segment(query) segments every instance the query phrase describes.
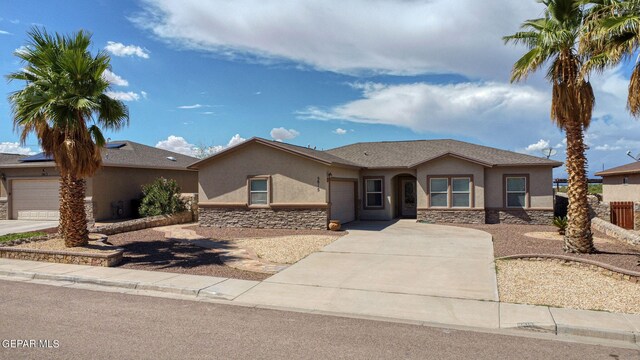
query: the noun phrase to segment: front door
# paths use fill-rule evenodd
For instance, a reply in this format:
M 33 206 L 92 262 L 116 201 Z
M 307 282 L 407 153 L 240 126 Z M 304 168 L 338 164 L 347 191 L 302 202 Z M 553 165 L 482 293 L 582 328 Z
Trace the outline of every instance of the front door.
M 416 184 L 416 180 L 412 179 L 401 179 L 401 216 L 404 217 L 415 218 L 417 214 L 417 207 Z

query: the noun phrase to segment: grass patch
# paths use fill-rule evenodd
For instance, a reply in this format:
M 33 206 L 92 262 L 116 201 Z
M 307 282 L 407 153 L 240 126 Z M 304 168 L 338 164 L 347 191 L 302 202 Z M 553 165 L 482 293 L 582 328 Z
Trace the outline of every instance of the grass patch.
M 44 232 L 27 232 L 23 233 L 14 233 L 3 235 L 0 236 L 0 243 L 23 239 L 40 236 L 43 236 L 48 235 Z

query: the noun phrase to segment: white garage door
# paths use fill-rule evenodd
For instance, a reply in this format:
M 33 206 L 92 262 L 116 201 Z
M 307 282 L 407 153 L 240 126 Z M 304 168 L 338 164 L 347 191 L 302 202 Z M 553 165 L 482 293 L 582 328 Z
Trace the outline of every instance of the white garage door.
M 56 179 L 35 179 L 33 180 L 13 180 L 11 186 L 11 197 L 12 219 L 25 220 L 59 220 L 59 181 Z
M 356 213 L 355 208 L 355 195 L 354 182 L 350 181 L 331 181 L 330 193 L 331 207 L 331 220 L 340 220 L 341 223 L 347 223 L 355 220 Z

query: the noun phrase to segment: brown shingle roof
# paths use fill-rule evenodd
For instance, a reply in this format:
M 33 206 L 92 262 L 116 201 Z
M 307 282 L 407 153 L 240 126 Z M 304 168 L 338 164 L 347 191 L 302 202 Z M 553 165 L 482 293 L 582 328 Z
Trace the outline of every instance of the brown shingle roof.
M 609 176 L 614 175 L 627 174 L 640 173 L 640 162 L 634 162 L 632 163 L 612 168 L 595 173 L 595 175 L 600 176 Z
M 442 156 L 449 155 L 461 158 L 488 166 L 503 166 L 512 165 L 535 166 L 539 165 L 559 167 L 562 163 L 544 158 L 469 143 L 455 140 L 416 140 L 410 141 L 368 142 L 358 143 L 328 150 L 326 152 L 358 164 L 367 168 L 384 168 L 411 167 Z
M 134 167 L 149 168 L 168 169 L 185 170 L 188 166 L 199 159 L 192 157 L 169 151 L 130 141 L 113 141 L 108 144 L 125 144 L 121 147 L 116 149 L 102 149 L 103 166 L 124 167 Z M 20 160 L 28 156 L 15 155 L 5 156 L 7 154 L 0 154 L 0 167 L 25 167 L 34 166 L 35 163 L 20 162 Z M 52 166 L 54 166 L 53 161 L 48 161 Z M 40 162 L 38 166 L 42 166 L 43 162 Z M 175 161 L 169 159 L 169 157 L 175 159 Z

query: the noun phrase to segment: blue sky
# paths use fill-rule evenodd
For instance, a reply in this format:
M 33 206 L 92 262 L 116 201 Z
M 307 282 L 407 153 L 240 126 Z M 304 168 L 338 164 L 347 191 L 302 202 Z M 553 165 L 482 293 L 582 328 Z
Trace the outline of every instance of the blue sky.
M 106 1 L 0 1 L 0 73 L 4 75 L 21 67 L 13 52 L 26 42 L 26 31 L 36 23 L 53 32 L 68 33 L 83 29 L 93 32 L 94 52 L 105 48 L 112 55 L 112 96 L 126 100 L 131 115 L 131 126 L 108 137 L 129 140 L 189 153 L 195 145 L 213 146 L 218 149 L 254 135 L 324 149 L 361 141 L 452 138 L 540 156 L 540 148 L 555 147 L 559 153 L 552 158 L 563 162 L 563 135 L 549 120 L 550 87 L 539 74 L 522 84 L 509 84 L 509 68 L 525 49 L 502 44 L 501 36 L 515 32 L 523 20 L 539 16 L 543 8 L 534 1 L 500 1 L 444 0 L 260 1 L 256 0 L 214 1 L 184 0 Z M 590 172 L 631 162 L 625 151 L 640 152 L 640 121 L 631 118 L 624 107 L 631 64 L 627 64 L 592 77 L 597 100 L 593 123 L 587 135 Z M 38 151 L 36 139 L 29 139 L 22 149 L 13 130 L 8 95 L 22 84 L 4 82 L 0 86 L 0 152 Z

